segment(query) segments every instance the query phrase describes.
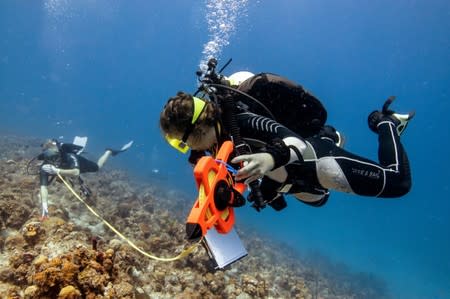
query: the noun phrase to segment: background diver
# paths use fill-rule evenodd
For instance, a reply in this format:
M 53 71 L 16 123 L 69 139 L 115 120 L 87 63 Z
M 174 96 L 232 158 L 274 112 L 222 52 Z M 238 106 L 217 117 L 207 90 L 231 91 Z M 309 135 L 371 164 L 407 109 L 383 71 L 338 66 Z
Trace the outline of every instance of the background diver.
M 408 193 L 411 187 L 411 179 L 409 163 L 406 153 L 400 141 L 400 136 L 414 113 L 400 114 L 388 109 L 394 98 L 390 97 L 385 103 L 381 111 L 373 111 L 368 118 L 369 128 L 378 135 L 378 153 L 379 163 L 354 154 L 342 148 L 341 136 L 332 127 L 328 127 L 324 135 L 324 124 L 317 134 L 301 134 L 282 124 L 290 120 L 276 121 L 270 118 L 241 108 L 236 115 L 242 137 L 251 148 L 252 154 L 242 155 L 234 158 L 230 163 L 243 163 L 236 175 L 236 180 L 246 180 L 246 184 L 261 178 L 260 188 L 265 202 L 278 211 L 287 206 L 283 194 L 291 194 L 304 203 L 318 207 L 327 203 L 330 189 L 359 195 L 387 198 L 400 197 Z M 218 104 L 212 100 L 198 98 L 183 92 L 179 92 L 169 99 L 160 115 L 160 126 L 165 137 L 171 145 L 185 151 L 189 146 L 192 150 L 189 161 L 194 162 L 203 154 L 209 153 L 214 155 L 221 143 L 231 138 L 223 125 L 221 117 L 222 111 Z M 249 85 L 253 77 L 238 83 L 236 87 L 245 86 L 247 91 L 252 90 Z M 252 201 L 251 192 L 247 200 Z M 301 117 L 293 120 L 302 122 Z M 306 92 L 302 87 L 299 91 Z M 238 97 L 231 92 L 231 96 Z M 280 101 L 285 99 L 278 97 Z
M 42 146 L 42 152 L 37 158 L 44 161 L 40 168 L 39 174 L 40 178 L 40 196 L 42 204 L 42 218 L 45 219 L 48 215 L 48 191 L 47 187 L 49 183 L 57 174 L 63 176 L 78 177 L 80 181 L 82 190 L 87 196 L 90 191 L 83 183 L 80 177 L 80 173 L 95 172 L 101 169 L 110 156 L 115 156 L 131 147 L 133 140 L 126 144 L 119 150 L 110 149 L 108 148 L 98 160 L 96 163 L 80 155 L 80 153 L 83 147 L 74 144 L 58 142 L 55 138 L 51 140 L 47 140 Z

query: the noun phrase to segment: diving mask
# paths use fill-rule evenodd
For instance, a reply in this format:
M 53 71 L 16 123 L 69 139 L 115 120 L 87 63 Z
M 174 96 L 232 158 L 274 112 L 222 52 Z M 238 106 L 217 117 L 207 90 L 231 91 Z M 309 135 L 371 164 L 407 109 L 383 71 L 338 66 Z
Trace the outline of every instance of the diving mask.
M 41 155 L 42 159 L 46 161 L 52 161 L 57 159 L 59 155 L 59 151 L 57 147 L 52 147 L 44 150 Z
M 54 139 L 52 139 L 47 141 L 41 145 L 42 149 L 41 153 L 38 157 L 39 160 L 52 161 L 56 160 L 59 156 L 59 149 L 58 142 Z
M 201 114 L 202 114 L 206 107 L 207 102 L 197 97 L 193 97 L 194 105 L 194 109 L 192 118 L 191 122 L 187 127 L 181 139 L 173 138 L 169 136 L 166 134 L 165 138 L 168 143 L 173 147 L 182 153 L 186 153 L 189 149 L 189 147 L 186 142 L 193 130 L 195 125 Z

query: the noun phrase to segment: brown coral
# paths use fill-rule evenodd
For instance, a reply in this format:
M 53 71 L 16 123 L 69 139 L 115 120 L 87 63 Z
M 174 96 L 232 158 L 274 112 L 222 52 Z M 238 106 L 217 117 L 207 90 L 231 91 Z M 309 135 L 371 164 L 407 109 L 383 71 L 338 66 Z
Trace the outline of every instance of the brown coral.
M 0 189 L 2 191 L 0 195 L 0 224 L 4 230 L 7 227 L 16 229 L 21 227 L 31 213 L 31 209 L 30 205 L 28 201 L 24 201 L 20 193 L 9 193 L 7 190 L 9 189 Z
M 42 223 L 37 221 L 40 215 L 40 202 L 36 198 L 38 182 L 36 175 L 25 177 L 22 170 L 26 167 L 26 160 L 17 156 L 15 152 L 24 148 L 24 144 L 30 144 L 29 152 L 38 152 L 40 141 L 0 137 L 0 147 L 6 144 L 5 150 L 0 152 L 6 159 L 0 159 L 0 170 L 4 175 L 0 177 L 0 227 L 4 229 L 2 237 L 3 253 L 8 259 L 0 259 L 0 290 L 12 298 L 42 299 L 57 298 L 134 298 L 138 299 L 159 298 L 302 298 L 323 297 L 327 294 L 337 294 L 333 285 L 318 275 L 316 287 L 304 279 L 305 266 L 300 263 L 297 255 L 286 255 L 286 247 L 259 237 L 257 232 L 238 230 L 249 251 L 249 256 L 223 271 L 215 271 L 205 250 L 198 250 L 184 259 L 167 263 L 151 260 L 139 254 L 110 231 L 66 190 L 64 185 L 56 182 L 50 186 L 50 218 Z M 103 217 L 142 248 L 157 256 L 175 256 L 184 245 L 184 219 L 192 204 L 192 198 L 187 199 L 183 193 L 133 181 L 126 173 L 114 170 L 100 172 L 84 178 L 86 184 L 95 192 L 96 208 Z M 335 298 L 362 298 L 348 291 L 339 293 Z M 101 236 L 102 242 L 93 247 L 91 236 Z
M 58 295 L 58 299 L 78 299 L 82 297 L 81 294 L 81 293 L 78 289 L 71 285 L 69 285 L 67 286 L 62 288 L 59 293 Z
M 27 243 L 31 244 L 35 244 L 39 238 L 45 231 L 41 226 L 41 222 L 36 221 L 32 221 L 32 222 L 27 223 L 22 230 L 22 234 Z

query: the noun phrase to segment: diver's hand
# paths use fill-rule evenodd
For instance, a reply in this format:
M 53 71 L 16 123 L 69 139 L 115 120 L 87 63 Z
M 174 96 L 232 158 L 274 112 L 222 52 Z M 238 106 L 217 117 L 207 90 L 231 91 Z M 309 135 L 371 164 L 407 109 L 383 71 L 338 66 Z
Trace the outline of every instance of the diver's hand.
M 234 158 L 231 162 L 236 163 L 244 162 L 244 166 L 237 172 L 235 176 L 236 180 L 246 179 L 245 183 L 248 184 L 253 181 L 258 179 L 265 175 L 268 171 L 272 170 L 275 164 L 273 157 L 268 153 L 257 153 L 251 154 L 238 156 Z
M 47 173 L 51 175 L 55 175 L 59 173 L 60 171 L 61 170 L 53 165 L 49 164 L 46 164 L 42 166 L 42 170 Z

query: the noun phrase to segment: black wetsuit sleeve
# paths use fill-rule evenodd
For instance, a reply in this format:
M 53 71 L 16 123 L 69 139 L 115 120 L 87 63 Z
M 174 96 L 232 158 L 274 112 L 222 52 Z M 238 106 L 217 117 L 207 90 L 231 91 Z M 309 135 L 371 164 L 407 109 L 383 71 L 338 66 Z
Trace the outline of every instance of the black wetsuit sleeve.
M 62 159 L 61 168 L 66 169 L 80 169 L 80 167 L 78 159 L 76 155 L 72 153 L 64 153 Z
M 241 136 L 248 141 L 255 141 L 265 145 L 270 144 L 279 144 L 278 140 L 283 140 L 286 146 L 291 149 L 288 159 L 283 159 L 283 165 L 297 161 L 302 160 L 302 153 L 305 147 L 305 143 L 302 137 L 299 136 L 284 126 L 269 118 L 248 112 L 244 112 L 237 115 L 239 127 L 240 127 Z M 281 166 L 279 161 L 275 161 L 276 166 Z M 261 146 L 262 149 L 265 146 Z M 253 151 L 255 151 L 253 147 Z
M 248 112 L 244 112 L 237 115 L 238 119 L 238 123 L 241 131 L 241 135 L 245 138 L 253 138 L 267 143 L 277 138 L 283 139 L 287 137 L 291 137 L 302 138 L 284 126 L 277 122 L 269 118 Z

